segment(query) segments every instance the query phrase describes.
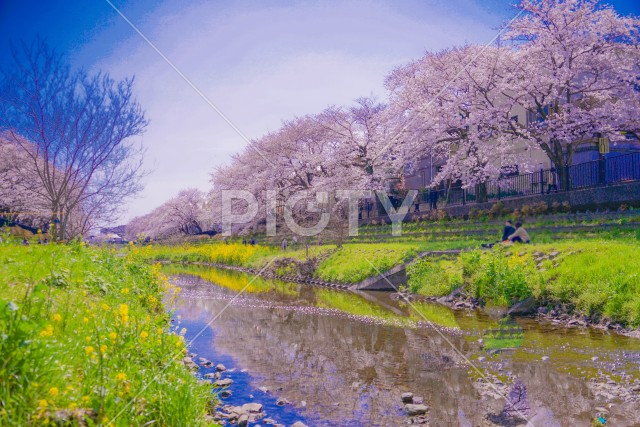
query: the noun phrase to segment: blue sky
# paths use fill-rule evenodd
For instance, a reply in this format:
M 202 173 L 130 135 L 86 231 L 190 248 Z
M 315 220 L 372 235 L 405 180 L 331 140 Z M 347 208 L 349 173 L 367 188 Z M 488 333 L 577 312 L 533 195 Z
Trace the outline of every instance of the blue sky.
M 499 26 L 516 14 L 510 6 L 515 0 L 497 0 L 257 1 L 112 0 L 113 2 L 184 74 L 213 103 L 250 139 L 277 128 L 283 119 L 320 111 L 330 104 L 345 105 L 360 96 L 384 96 L 382 79 L 393 68 L 420 56 L 427 50 L 435 50 L 465 43 L 486 43 L 494 37 Z M 209 173 L 246 143 L 104 0 L 54 0 L 48 1 L 0 0 L 0 62 L 6 61 L 10 51 L 8 41 L 33 40 L 38 35 L 67 55 L 73 66 L 93 70 L 104 70 L 119 78 L 135 75 L 137 96 L 151 123 L 141 142 L 148 148 L 144 166 L 152 172 L 145 178 L 145 191 L 123 211 L 122 221 L 148 212 L 186 187 L 209 188 Z M 609 1 L 620 13 L 640 15 L 640 1 Z

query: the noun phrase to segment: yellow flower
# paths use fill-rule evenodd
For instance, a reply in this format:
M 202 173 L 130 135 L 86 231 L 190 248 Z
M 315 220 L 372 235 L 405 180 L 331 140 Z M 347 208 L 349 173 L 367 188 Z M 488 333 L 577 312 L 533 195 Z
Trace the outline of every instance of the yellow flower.
M 105 353 L 106 353 L 108 348 L 107 345 L 103 344 L 100 347 L 100 352 L 104 354 Z
M 88 322 L 89 324 L 89 319 L 86 317 L 83 318 L 83 323 L 87 324 Z
M 140 338 L 143 340 L 145 340 L 149 335 L 146 331 L 142 331 L 140 334 Z
M 119 314 L 122 316 L 126 316 L 128 315 L 128 311 L 129 309 L 127 304 L 120 304 L 119 309 Z
M 125 373 L 121 372 L 116 375 L 116 380 L 121 381 L 123 381 L 127 379 L 127 375 Z
M 160 334 L 164 333 L 163 332 L 163 328 L 162 327 L 158 327 L 157 329 L 157 333 Z
M 51 325 L 47 325 L 45 329 L 40 332 L 40 336 L 45 337 L 49 337 L 53 335 L 53 326 Z
M 91 342 L 91 338 L 90 336 L 86 336 L 85 339 L 87 343 Z
M 49 396 L 50 396 L 53 398 L 54 398 L 58 397 L 59 393 L 59 389 L 56 387 L 51 387 L 48 392 Z
M 58 313 L 55 313 L 53 316 L 53 320 L 57 322 L 61 321 L 62 320 L 62 316 Z
M 77 404 L 74 402 L 73 402 L 69 404 L 68 409 L 71 410 L 75 410 L 77 408 Z
M 46 399 L 42 399 L 38 401 L 38 407 L 42 409 L 46 409 L 48 406 L 48 401 Z
M 102 303 L 101 306 L 102 310 L 105 311 L 109 311 L 110 309 L 109 305 L 105 304 L 107 303 Z
M 115 342 L 117 338 L 117 333 L 113 332 L 110 332 L 108 335 L 110 339 L 110 340 Z
M 129 293 L 129 289 L 127 288 L 125 288 L 121 290 L 122 294 L 127 294 Z
M 82 402 L 84 403 L 88 403 L 90 401 L 90 397 L 88 396 L 83 396 L 81 399 Z
M 94 347 L 90 346 L 86 346 L 88 347 L 85 347 L 85 352 L 88 356 L 89 355 L 93 354 L 95 350 Z

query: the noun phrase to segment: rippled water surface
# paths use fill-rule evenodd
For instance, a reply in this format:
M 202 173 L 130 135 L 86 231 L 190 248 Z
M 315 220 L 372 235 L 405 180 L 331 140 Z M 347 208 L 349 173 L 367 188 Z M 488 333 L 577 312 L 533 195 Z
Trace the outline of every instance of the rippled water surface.
M 604 417 L 610 426 L 640 426 L 640 340 L 585 329 L 568 329 L 525 319 L 507 324 L 481 313 L 451 310 L 437 305 L 423 304 L 410 307 L 391 299 L 388 293 L 354 293 L 259 279 L 240 273 L 200 267 L 169 267 L 165 270 L 182 289 L 176 314 L 176 328 L 185 327 L 187 340 L 197 336 L 190 349 L 198 355 L 231 368 L 222 377 L 233 379 L 232 394 L 224 403 L 238 405 L 249 402 L 263 403 L 268 418 L 287 425 L 299 420 L 310 426 L 398 426 L 407 424 L 400 396 L 404 391 L 420 396 L 429 407 L 428 418 L 431 426 L 469 426 L 522 425 L 505 416 L 505 396 L 518 396 L 517 411 L 535 426 L 589 426 L 594 417 Z M 291 404 L 276 406 L 278 398 L 287 399 Z M 210 368 L 201 370 L 200 375 L 214 370 Z

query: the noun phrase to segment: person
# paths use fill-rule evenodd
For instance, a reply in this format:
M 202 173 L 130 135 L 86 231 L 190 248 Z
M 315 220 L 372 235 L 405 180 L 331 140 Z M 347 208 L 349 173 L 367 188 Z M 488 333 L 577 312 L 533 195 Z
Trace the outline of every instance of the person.
M 251 246 L 255 246 L 256 242 L 256 241 L 253 237 L 250 241 Z
M 516 230 L 513 226 L 513 224 L 511 220 L 507 220 L 504 227 L 501 241 L 504 241 L 508 239 Z
M 550 193 L 552 189 L 553 188 L 557 194 L 558 190 L 558 180 L 557 169 L 553 168 L 549 170 L 549 176 L 547 188 L 547 194 L 551 194 Z
M 516 222 L 515 227 L 516 228 L 515 232 L 511 234 L 508 238 L 509 241 L 516 243 L 516 242 L 521 243 L 530 243 L 530 237 L 527 232 L 522 226 L 522 222 Z
M 430 209 L 435 210 L 433 209 L 437 209 L 437 204 L 439 195 L 438 192 L 433 189 L 430 189 L 429 197 L 430 205 Z
M 22 243 L 23 245 L 28 246 L 29 246 L 29 242 L 27 238 L 25 237 L 24 236 Z
M 282 248 L 285 252 L 287 248 L 287 242 L 286 238 L 282 240 Z

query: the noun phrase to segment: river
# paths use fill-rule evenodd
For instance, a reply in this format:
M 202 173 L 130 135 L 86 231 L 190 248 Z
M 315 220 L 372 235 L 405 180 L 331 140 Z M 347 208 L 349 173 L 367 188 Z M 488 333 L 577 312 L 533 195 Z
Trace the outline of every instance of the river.
M 222 400 L 224 404 L 239 405 L 250 402 L 262 403 L 267 418 L 287 426 L 298 420 L 310 426 L 400 426 L 412 421 L 404 412 L 401 393 L 411 392 L 429 407 L 427 418 L 430 426 L 466 426 L 527 425 L 526 421 L 516 421 L 517 416 L 536 426 L 589 426 L 594 418 L 601 417 L 610 426 L 640 426 L 640 340 L 591 329 L 570 329 L 529 319 L 505 322 L 481 312 L 456 311 L 434 304 L 405 304 L 382 292 L 355 293 L 256 278 L 239 272 L 193 266 L 166 266 L 165 271 L 181 289 L 174 316 L 175 330 L 186 328 L 185 339 L 192 342 L 189 351 L 228 368 L 221 377 L 233 379 L 231 396 Z M 214 372 L 213 368 L 201 368 L 197 375 Z M 277 405 L 277 399 L 286 399 L 291 404 Z M 504 406 L 508 396 L 515 404 Z

